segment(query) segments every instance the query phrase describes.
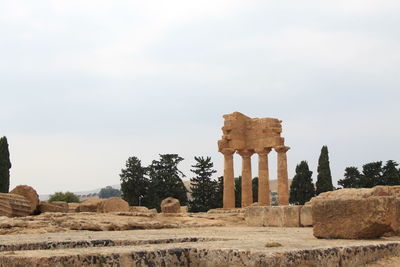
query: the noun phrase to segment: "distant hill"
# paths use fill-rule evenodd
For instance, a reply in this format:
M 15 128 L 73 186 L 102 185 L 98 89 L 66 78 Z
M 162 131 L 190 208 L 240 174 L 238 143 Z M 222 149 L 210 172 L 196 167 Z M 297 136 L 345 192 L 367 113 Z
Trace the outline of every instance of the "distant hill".
M 90 194 L 98 194 L 102 188 L 99 188 L 95 189 L 86 191 L 82 191 L 72 192 L 75 194 L 79 196 L 86 196 Z M 277 192 L 277 180 L 270 180 L 270 191 L 273 192 Z M 184 180 L 183 182 L 189 193 L 190 195 L 190 180 Z M 39 195 L 40 200 L 44 201 L 48 200 L 49 196 L 49 194 L 45 195 Z M 118 185 L 112 185 L 110 186 L 114 188 L 120 190 L 120 184 L 116 184 Z M 293 179 L 289 179 L 289 189 L 290 187 L 292 180 Z
M 105 188 L 106 186 L 104 187 L 95 189 L 86 191 L 82 191 L 72 192 L 75 194 L 79 196 L 86 196 L 90 194 L 98 194 L 102 188 Z M 40 200 L 45 201 L 49 199 L 50 194 L 46 194 L 42 195 L 39 195 Z M 116 184 L 118 185 L 110 185 L 115 189 L 119 189 L 120 191 L 120 184 Z

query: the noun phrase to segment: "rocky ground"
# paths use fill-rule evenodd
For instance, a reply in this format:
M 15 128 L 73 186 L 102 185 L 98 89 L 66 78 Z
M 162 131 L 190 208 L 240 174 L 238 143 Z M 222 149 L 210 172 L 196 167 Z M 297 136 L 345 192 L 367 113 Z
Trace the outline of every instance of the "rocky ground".
M 0 217 L 0 235 L 19 234 L 76 231 L 82 230 L 97 231 L 113 231 L 145 229 L 179 228 L 196 227 L 221 226 L 240 225 L 244 225 L 244 218 L 242 213 L 218 213 L 214 214 L 202 213 L 193 214 L 187 213 L 168 215 L 158 214 L 147 212 L 125 212 L 103 213 L 86 212 L 72 213 L 53 213 L 49 212 L 37 216 L 17 217 L 13 218 L 5 217 Z

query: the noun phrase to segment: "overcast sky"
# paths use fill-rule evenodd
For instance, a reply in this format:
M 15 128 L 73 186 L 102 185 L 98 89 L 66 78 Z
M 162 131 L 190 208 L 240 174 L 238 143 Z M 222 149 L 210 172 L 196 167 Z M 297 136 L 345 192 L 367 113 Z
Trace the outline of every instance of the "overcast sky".
M 189 178 L 194 156 L 211 156 L 220 176 L 223 172 L 223 155 L 217 152 L 217 140 L 222 136 L 223 114 L 239 111 L 251 117 L 274 117 L 283 120 L 283 135 L 291 149 L 288 153 L 289 176 L 293 177 L 295 166 L 302 160 L 307 160 L 315 178 L 318 156 L 323 145 L 328 145 L 334 182 L 342 178 L 346 166 L 361 166 L 367 162 L 392 159 L 399 161 L 400 141 L 399 108 L 400 86 L 400 1 L 345 0 L 329 1 L 187 1 L 102 1 L 98 0 L 40 1 L 0 1 L 0 134 L 8 137 L 12 163 L 11 188 L 19 184 L 30 184 L 41 194 L 68 190 L 72 191 L 87 190 L 119 183 L 119 174 L 129 156 L 138 156 L 146 166 L 161 153 L 176 153 L 185 158 L 180 168 Z M 276 178 L 276 153 L 270 153 L 271 178 Z M 241 158 L 235 156 L 235 176 L 240 174 Z M 253 175 L 257 176 L 257 157 L 253 156 Z

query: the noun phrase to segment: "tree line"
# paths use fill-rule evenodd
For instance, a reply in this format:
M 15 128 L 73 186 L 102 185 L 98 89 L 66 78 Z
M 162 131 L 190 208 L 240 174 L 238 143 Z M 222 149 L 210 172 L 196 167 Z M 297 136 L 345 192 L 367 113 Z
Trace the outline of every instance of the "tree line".
M 161 201 L 168 197 L 173 197 L 179 200 L 182 205 L 187 205 L 192 212 L 206 211 L 213 208 L 219 208 L 222 204 L 222 190 L 223 192 L 222 178 L 213 181 L 212 176 L 216 171 L 210 157 L 195 157 L 195 162 L 192 166 L 191 172 L 194 174 L 190 180 L 191 200 L 188 199 L 188 192 L 182 180 L 185 176 L 178 166 L 183 159 L 177 154 L 160 154 L 158 159 L 152 161 L 150 165 L 146 166 L 142 165 L 141 160 L 134 156 L 128 158 L 125 165 L 120 174 L 122 198 L 126 200 L 131 206 L 145 206 L 149 208 L 155 208 L 159 210 Z

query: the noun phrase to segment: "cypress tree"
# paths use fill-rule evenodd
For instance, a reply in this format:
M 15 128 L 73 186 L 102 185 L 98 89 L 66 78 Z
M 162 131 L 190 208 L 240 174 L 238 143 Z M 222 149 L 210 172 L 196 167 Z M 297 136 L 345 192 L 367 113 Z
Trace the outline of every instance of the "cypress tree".
M 216 204 L 214 202 L 216 198 L 217 185 L 216 181 L 211 180 L 211 176 L 217 171 L 213 169 L 213 164 L 211 161 L 211 157 L 203 158 L 205 157 L 195 157 L 196 164 L 192 165 L 191 173 L 192 172 L 197 175 L 190 179 L 192 195 L 192 199 L 189 203 L 190 209 L 193 212 L 205 212 L 213 208 Z
M 318 170 L 317 168 L 318 173 L 316 185 L 316 194 L 318 195 L 323 192 L 330 191 L 334 189 L 332 182 L 331 172 L 330 170 L 329 159 L 328 150 L 327 146 L 323 146 L 321 150 L 321 152 L 318 163 Z
M 290 188 L 290 196 L 289 203 L 297 205 L 304 205 L 304 203 L 310 200 L 315 194 L 314 186 L 312 182 L 312 173 L 309 169 L 308 163 L 305 161 L 301 161 L 299 165 L 296 166 L 296 173 L 292 181 Z
M 9 193 L 10 177 L 10 170 L 12 166 L 10 159 L 9 147 L 8 142 L 6 137 L 5 136 L 1 138 L 0 139 L 0 193 Z

